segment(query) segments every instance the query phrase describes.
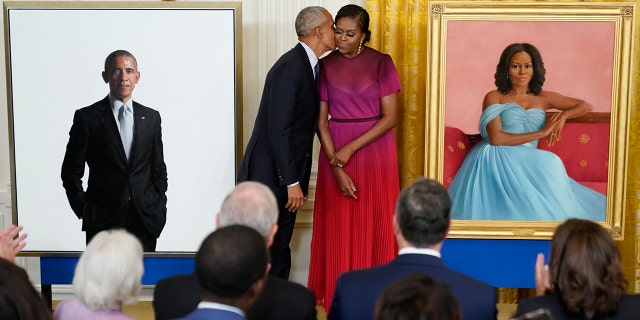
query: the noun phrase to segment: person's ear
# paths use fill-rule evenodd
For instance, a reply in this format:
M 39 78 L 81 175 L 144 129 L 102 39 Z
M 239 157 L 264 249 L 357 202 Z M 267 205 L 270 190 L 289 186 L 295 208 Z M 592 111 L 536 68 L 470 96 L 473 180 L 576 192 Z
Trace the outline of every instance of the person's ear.
M 278 225 L 276 224 L 274 224 L 271 229 L 265 240 L 266 240 L 266 245 L 269 249 L 273 243 L 275 235 L 276 234 L 278 229 Z
M 322 26 L 317 26 L 313 29 L 314 31 L 314 33 L 318 39 L 322 39 L 323 34 L 323 30 Z
M 394 213 L 393 218 L 393 229 L 394 235 L 397 235 L 401 233 L 399 225 L 397 219 L 397 217 Z
M 108 83 L 109 81 L 109 79 L 106 71 L 102 71 L 102 77 L 105 83 Z

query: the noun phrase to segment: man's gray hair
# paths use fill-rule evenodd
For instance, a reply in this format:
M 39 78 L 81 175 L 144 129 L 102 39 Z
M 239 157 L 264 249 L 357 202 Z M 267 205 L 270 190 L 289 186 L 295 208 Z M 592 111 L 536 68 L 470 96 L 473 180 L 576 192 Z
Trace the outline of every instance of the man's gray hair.
M 324 8 L 319 6 L 311 6 L 303 9 L 299 12 L 296 18 L 295 25 L 296 33 L 298 37 L 308 36 L 313 28 L 320 26 L 327 20 L 325 13 L 328 11 Z
M 246 181 L 239 184 L 227 195 L 222 204 L 219 214 L 219 223 L 218 228 L 236 224 L 250 227 L 254 229 L 264 237 L 268 236 L 273 226 L 277 223 L 278 215 L 278 207 L 276 199 L 272 191 L 265 185 L 258 182 Z
M 75 294 L 88 308 L 99 310 L 120 310 L 122 305 L 132 304 L 136 302 L 141 289 L 141 280 L 143 273 L 143 253 L 142 246 L 136 237 L 124 230 L 118 230 L 102 231 L 95 235 L 82 254 L 76 267 L 72 283 Z

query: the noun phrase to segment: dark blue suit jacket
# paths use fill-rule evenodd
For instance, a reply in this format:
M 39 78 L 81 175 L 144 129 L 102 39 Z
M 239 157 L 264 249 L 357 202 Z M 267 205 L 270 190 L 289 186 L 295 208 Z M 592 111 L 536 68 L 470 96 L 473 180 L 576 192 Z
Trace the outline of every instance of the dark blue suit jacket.
M 433 256 L 422 254 L 402 254 L 388 264 L 377 267 L 347 272 L 340 275 L 337 282 L 334 296 L 328 316 L 328 320 L 349 319 L 372 319 L 376 300 L 385 288 L 393 282 L 413 273 L 424 273 L 439 281 L 445 283 L 450 289 L 460 304 L 464 319 L 495 320 L 497 315 L 495 289 L 487 284 L 450 269 L 446 267 L 442 260 Z
M 192 312 L 184 317 L 178 319 L 185 320 L 245 320 L 245 318 L 239 314 L 224 310 L 203 308 L 204 309 L 197 309 Z
M 299 181 L 303 192 L 307 194 L 311 169 L 313 141 L 316 132 L 319 109 L 319 95 L 308 56 L 302 45 L 298 44 L 279 59 L 268 72 L 260 105 L 252 134 L 247 146 L 238 174 L 238 182 L 250 180 L 264 183 L 273 190 L 280 203 L 287 203 L 287 193 L 286 186 Z
M 315 297 L 313 292 L 299 284 L 279 279 L 270 274 L 263 291 L 246 314 L 246 318 L 250 320 L 316 320 Z M 160 280 L 156 285 L 153 296 L 153 306 L 157 320 L 168 320 L 184 316 L 194 310 L 200 301 L 201 289 L 196 273 L 185 275 L 178 275 Z

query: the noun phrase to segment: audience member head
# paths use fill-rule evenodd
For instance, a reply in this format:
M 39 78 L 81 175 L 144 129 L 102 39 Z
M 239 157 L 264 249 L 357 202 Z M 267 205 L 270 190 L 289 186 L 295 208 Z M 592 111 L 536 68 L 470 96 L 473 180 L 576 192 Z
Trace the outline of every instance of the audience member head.
M 36 320 L 45 319 L 52 319 L 51 312 L 45 304 L 45 303 L 29 281 L 27 273 L 21 268 L 7 260 L 0 258 L 0 319 L 32 319 Z
M 425 274 L 415 273 L 394 282 L 384 290 L 378 299 L 375 307 L 374 316 L 374 320 L 458 320 L 462 318 L 460 308 L 456 299 L 447 286 L 441 282 L 437 281 Z
M 216 302 L 234 306 L 247 311 L 262 291 L 265 283 L 268 266 L 268 254 L 264 239 L 259 233 L 252 228 L 240 225 L 232 225 L 217 229 L 204 240 L 196 255 L 195 266 L 196 273 L 203 291 L 201 300 Z
M 227 195 L 222 204 L 218 217 L 218 227 L 223 227 L 236 224 L 251 227 L 260 233 L 267 241 L 269 247 L 277 230 L 278 208 L 276 199 L 272 191 L 265 185 L 258 182 L 247 181 L 239 184 Z
M 92 239 L 81 256 L 76 267 L 73 282 L 75 294 L 88 308 L 96 310 L 120 310 L 123 305 L 131 304 L 136 302 L 141 289 L 141 280 L 143 273 L 143 251 L 139 240 L 125 230 L 111 230 L 100 232 Z
M 567 314 L 581 318 L 588 319 L 599 318 L 616 309 L 625 289 L 625 282 L 616 245 L 606 229 L 593 221 L 578 219 L 570 219 L 557 227 L 552 240 L 549 262 L 549 272 L 551 287 L 551 291 L 558 293 L 565 307 Z
M 396 204 L 394 220 L 394 231 L 399 242 L 407 241 L 409 245 L 421 248 L 432 247 L 441 243 L 445 238 L 449 228 L 450 222 L 450 214 L 451 202 L 447 190 L 438 182 L 432 179 L 420 178 L 410 186 L 402 190 Z

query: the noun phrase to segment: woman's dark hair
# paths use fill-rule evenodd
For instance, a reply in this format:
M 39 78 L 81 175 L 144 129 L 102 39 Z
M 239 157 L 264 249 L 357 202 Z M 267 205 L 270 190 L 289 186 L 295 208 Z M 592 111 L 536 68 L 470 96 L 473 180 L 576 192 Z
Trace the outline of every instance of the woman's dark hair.
M 508 77 L 511 60 L 514 54 L 521 52 L 525 52 L 529 54 L 531 58 L 533 66 L 533 75 L 528 85 L 530 94 L 538 95 L 541 93 L 543 85 L 545 81 L 545 75 L 546 71 L 540 54 L 537 48 L 530 44 L 526 43 L 512 43 L 503 50 L 496 68 L 496 72 L 494 76 L 495 80 L 495 84 L 500 92 L 503 94 L 507 94 L 512 88 L 512 84 Z
M 35 320 L 46 319 L 52 319 L 52 314 L 41 297 L 31 284 L 25 271 L 11 262 L 0 258 L 0 319 L 31 319 Z
M 353 4 L 349 4 L 342 7 L 338 12 L 335 17 L 336 22 L 344 17 L 348 17 L 356 19 L 361 30 L 361 32 L 365 33 L 365 37 L 362 43 L 366 43 L 370 40 L 371 32 L 369 29 L 369 22 L 370 20 L 368 12 L 363 8 L 357 5 Z
M 552 286 L 551 290 L 559 295 L 568 315 L 585 319 L 594 319 L 614 313 L 624 293 L 626 283 L 624 279 L 617 247 L 608 232 L 600 225 L 592 221 L 579 219 L 569 219 L 557 228 L 552 240 L 549 264 L 550 281 Z
M 458 320 L 462 318 L 458 302 L 455 297 L 447 286 L 425 274 L 415 273 L 394 282 L 385 289 L 377 300 L 374 311 L 374 320 L 398 319 L 429 320 Z

